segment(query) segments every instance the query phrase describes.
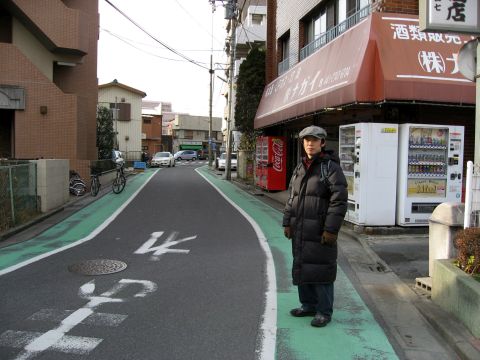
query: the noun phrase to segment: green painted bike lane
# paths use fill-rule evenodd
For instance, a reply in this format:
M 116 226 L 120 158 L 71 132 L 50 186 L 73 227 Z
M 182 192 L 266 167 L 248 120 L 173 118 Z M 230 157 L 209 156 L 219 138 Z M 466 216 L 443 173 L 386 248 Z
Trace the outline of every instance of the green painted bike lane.
M 335 284 L 335 297 L 334 312 L 332 321 L 326 328 L 314 328 L 310 326 L 311 318 L 294 318 L 289 314 L 289 310 L 299 306 L 297 288 L 291 284 L 290 266 L 292 262 L 291 247 L 290 241 L 285 238 L 281 226 L 282 214 L 255 197 L 242 190 L 230 182 L 220 179 L 209 172 L 206 168 L 201 168 L 200 172 L 227 197 L 249 215 L 258 224 L 265 236 L 273 255 L 277 285 L 277 322 L 276 351 L 275 358 L 281 360 L 301 360 L 337 359 L 341 360 L 352 359 L 358 360 L 363 359 L 381 360 L 398 359 L 388 339 L 340 266 Z
M 155 173 L 155 170 L 149 170 L 143 173 L 139 173 L 132 177 L 128 177 L 124 191 L 119 194 L 109 193 L 88 205 L 59 223 L 46 230 L 39 235 L 27 241 L 8 246 L 4 248 L 0 249 L 0 275 L 57 252 L 62 251 L 86 241 L 90 240 L 98 234 L 128 204 Z

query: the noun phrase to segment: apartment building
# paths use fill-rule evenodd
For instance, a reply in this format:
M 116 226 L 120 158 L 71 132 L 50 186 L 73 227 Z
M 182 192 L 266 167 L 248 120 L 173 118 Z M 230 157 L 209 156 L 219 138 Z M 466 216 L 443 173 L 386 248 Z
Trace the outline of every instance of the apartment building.
M 127 160 L 137 160 L 141 159 L 142 145 L 142 100 L 147 94 L 142 91 L 121 83 L 116 79 L 111 82 L 106 84 L 102 84 L 98 86 L 98 104 L 106 107 L 112 109 L 114 122 L 113 126 L 116 137 L 114 142 L 116 148 L 122 152 Z
M 173 152 L 181 150 L 195 150 L 208 149 L 209 143 L 209 134 L 210 118 L 207 116 L 199 116 L 184 114 L 176 114 L 174 119 L 171 123 L 173 135 Z M 212 150 L 219 151 L 223 141 L 223 135 L 221 131 L 222 123 L 222 119 L 219 117 L 212 117 L 212 135 L 211 140 L 212 146 Z
M 20 159 L 53 158 L 70 160 L 70 168 L 78 171 L 85 177 L 89 172 L 90 161 L 96 158 L 97 51 L 98 29 L 98 1 L 71 0 L 67 1 L 53 0 L 47 2 L 22 0 L 4 0 L 0 5 L 0 157 Z
M 419 31 L 418 0 L 267 0 L 267 83 L 255 119 L 255 128 L 267 135 L 282 135 L 287 137 L 287 166 L 290 174 L 301 153 L 298 144 L 298 133 L 303 127 L 313 124 L 324 126 L 329 134 L 328 143 L 330 148 L 338 149 L 339 125 L 366 122 L 437 124 L 465 126 L 465 136 L 464 159 L 472 159 L 474 149 L 475 85 L 464 78 L 458 70 L 457 57 L 461 46 L 472 38 L 466 35 L 442 33 L 426 33 Z

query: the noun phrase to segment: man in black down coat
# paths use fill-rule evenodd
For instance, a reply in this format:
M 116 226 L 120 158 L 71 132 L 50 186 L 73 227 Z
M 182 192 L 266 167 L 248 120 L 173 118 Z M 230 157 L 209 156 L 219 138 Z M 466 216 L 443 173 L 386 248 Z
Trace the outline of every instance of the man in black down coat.
M 309 126 L 301 131 L 299 136 L 306 154 L 301 163 L 295 169 L 290 183 L 291 193 L 285 208 L 283 220 L 284 235 L 292 241 L 293 263 L 292 270 L 293 284 L 298 286 L 298 290 L 301 307 L 290 310 L 290 314 L 297 317 L 314 316 L 311 325 L 317 327 L 326 326 L 331 320 L 333 310 L 334 286 L 337 270 L 337 236 L 346 213 L 348 196 L 346 179 L 340 167 L 338 157 L 333 155 L 332 151 L 325 150 L 326 131 L 322 128 L 317 126 Z

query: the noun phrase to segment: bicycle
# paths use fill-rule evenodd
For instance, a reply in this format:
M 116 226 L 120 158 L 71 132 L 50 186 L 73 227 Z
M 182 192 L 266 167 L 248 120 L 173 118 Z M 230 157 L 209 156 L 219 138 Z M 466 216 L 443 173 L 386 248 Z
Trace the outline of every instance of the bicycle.
M 85 182 L 83 180 L 77 172 L 73 170 L 70 170 L 70 174 L 69 189 L 70 193 L 76 196 L 83 196 L 85 193 L 87 189 Z
M 117 163 L 117 170 L 116 177 L 113 182 L 112 187 L 113 193 L 117 194 L 121 193 L 125 187 L 126 183 L 126 179 L 125 177 L 123 167 L 124 169 L 123 162 L 120 163 Z
M 100 189 L 101 185 L 99 180 L 99 176 L 96 172 L 95 174 L 91 174 L 91 180 L 90 189 L 91 195 L 95 197 L 98 193 Z

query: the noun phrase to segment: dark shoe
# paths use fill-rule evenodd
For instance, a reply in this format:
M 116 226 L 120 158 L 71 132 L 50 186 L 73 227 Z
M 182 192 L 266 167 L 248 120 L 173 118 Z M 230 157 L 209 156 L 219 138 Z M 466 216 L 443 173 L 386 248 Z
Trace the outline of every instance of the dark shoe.
M 309 316 L 313 316 L 317 313 L 314 311 L 309 311 L 305 310 L 302 308 L 297 308 L 290 310 L 290 314 L 295 317 L 302 317 Z
M 314 318 L 311 322 L 311 326 L 316 327 L 325 327 L 331 320 L 331 318 L 323 315 L 321 314 L 316 314 Z

